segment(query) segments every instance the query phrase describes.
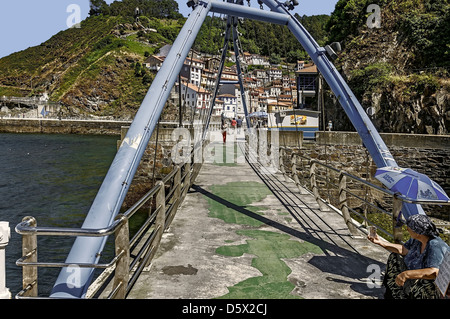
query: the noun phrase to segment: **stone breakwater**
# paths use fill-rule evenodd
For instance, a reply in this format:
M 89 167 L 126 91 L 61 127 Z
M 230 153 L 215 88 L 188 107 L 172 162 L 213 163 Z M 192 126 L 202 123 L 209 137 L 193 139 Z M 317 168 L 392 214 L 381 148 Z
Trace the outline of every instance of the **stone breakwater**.
M 121 127 L 130 125 L 131 121 L 118 121 L 96 120 L 56 119 L 6 119 L 0 119 L 0 133 L 36 133 L 59 134 L 76 134 L 99 135 L 106 135 L 121 136 Z
M 349 173 L 371 181 L 377 183 L 373 178 L 377 168 L 356 132 L 321 132 L 316 133 L 316 141 L 298 141 L 297 132 L 280 132 L 279 145 L 294 148 L 300 147 L 301 153 L 311 158 L 320 160 Z M 399 166 L 408 167 L 425 174 L 442 186 L 446 192 L 450 195 L 450 135 L 405 134 L 381 133 L 381 136 L 387 145 Z M 43 133 L 107 135 L 119 136 L 118 147 L 132 121 L 44 119 L 0 119 L 0 133 Z M 152 185 L 152 179 L 159 179 L 170 171 L 173 165 L 171 161 L 171 149 L 176 142 L 171 135 L 176 123 L 169 125 L 160 125 L 158 143 L 153 135 L 151 139 L 136 175 L 136 186 L 140 191 L 132 192 L 139 196 L 145 193 Z M 450 220 L 449 206 L 433 207 L 432 215 L 445 220 Z M 309 173 L 305 171 L 305 178 Z M 155 166 L 156 171 L 152 172 Z

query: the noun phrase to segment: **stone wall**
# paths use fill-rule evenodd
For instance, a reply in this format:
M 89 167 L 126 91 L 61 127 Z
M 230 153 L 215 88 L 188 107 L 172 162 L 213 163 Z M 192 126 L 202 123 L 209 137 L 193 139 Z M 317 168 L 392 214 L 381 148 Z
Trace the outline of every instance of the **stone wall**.
M 450 136 L 446 135 L 441 136 L 433 135 L 399 134 L 385 134 L 380 134 L 400 167 L 410 168 L 427 175 L 441 186 L 450 195 Z M 304 155 L 318 160 L 379 185 L 382 184 L 373 178 L 377 168 L 357 133 L 349 132 L 319 132 L 315 141 L 304 141 L 301 150 Z M 434 207 L 424 207 L 425 210 L 435 217 L 450 221 L 450 206 Z M 386 205 L 380 196 L 376 201 L 379 206 Z
M 127 121 L 113 121 L 68 120 L 64 119 L 60 120 L 56 119 L 0 119 L 0 133 L 24 133 L 73 134 L 105 135 L 120 135 L 122 126 L 131 124 Z

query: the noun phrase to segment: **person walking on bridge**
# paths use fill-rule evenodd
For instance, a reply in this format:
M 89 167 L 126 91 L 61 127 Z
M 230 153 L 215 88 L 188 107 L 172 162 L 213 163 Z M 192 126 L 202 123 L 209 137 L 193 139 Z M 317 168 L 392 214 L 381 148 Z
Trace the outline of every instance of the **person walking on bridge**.
M 236 130 L 236 128 L 237 122 L 235 118 L 234 117 L 231 121 L 232 133 L 235 134 Z
M 240 134 L 243 121 L 242 120 L 239 116 L 237 120 L 236 119 L 237 125 L 237 133 Z
M 223 143 L 226 143 L 227 131 L 228 128 L 226 123 L 225 122 L 222 126 L 222 133 L 223 139 Z

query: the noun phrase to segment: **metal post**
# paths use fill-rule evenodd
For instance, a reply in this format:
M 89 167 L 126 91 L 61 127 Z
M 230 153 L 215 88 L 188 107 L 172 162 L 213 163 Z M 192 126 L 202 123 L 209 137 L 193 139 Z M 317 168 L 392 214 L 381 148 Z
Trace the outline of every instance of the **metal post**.
M 224 36 L 224 43 L 221 54 L 221 61 L 219 65 L 217 78 L 211 100 L 212 102 L 210 106 L 209 114 L 206 118 L 206 122 L 204 125 L 203 134 L 201 140 L 204 141 L 209 130 L 209 126 L 212 113 L 215 105 L 215 101 L 220 87 L 222 73 L 223 71 L 226 59 L 226 55 L 228 50 L 228 45 L 231 29 L 231 18 L 227 16 L 227 24 Z
M 23 273 L 22 277 L 23 285 L 23 289 L 27 292 L 23 295 L 33 297 L 37 297 L 38 293 L 38 286 L 37 279 L 38 275 L 37 266 L 23 266 Z M 27 262 L 37 262 L 37 235 L 33 234 L 29 235 L 23 235 L 22 240 L 22 256 L 27 256 Z M 28 227 L 36 227 L 37 223 L 34 217 L 27 216 L 22 219 L 22 222 L 28 222 Z
M 345 222 L 348 228 L 352 235 L 353 236 L 357 236 L 357 230 L 353 223 L 352 223 L 347 204 L 347 194 L 346 192 L 347 188 L 346 177 L 342 172 L 339 177 L 339 205 Z
M 115 234 L 115 252 L 116 256 L 123 254 L 116 264 L 115 273 L 113 286 L 113 290 L 118 289 L 115 295 L 115 299 L 125 299 L 126 296 L 127 286 L 130 274 L 129 275 L 130 255 L 129 226 L 128 219 L 125 219 L 122 223 L 118 228 Z M 116 219 L 123 218 L 122 214 L 117 215 Z
M 178 77 L 179 91 L 178 89 L 179 97 L 179 127 L 182 127 L 183 125 L 182 103 L 182 99 L 181 94 L 182 96 L 181 83 L 181 73 L 179 73 Z
M 400 227 L 396 227 L 397 221 L 399 215 L 403 205 L 403 201 L 395 196 L 393 198 L 393 214 L 392 218 L 393 228 L 393 238 L 395 243 L 401 243 L 403 238 L 402 228 Z
M 155 222 L 155 226 L 154 230 L 156 234 L 150 249 L 150 255 L 147 261 L 145 266 L 148 267 L 156 252 L 161 240 L 164 231 L 166 226 L 166 218 L 165 214 L 166 210 L 165 200 L 165 185 L 161 180 L 156 183 L 160 188 L 156 195 L 156 209 L 158 209 L 158 212 L 156 216 Z
M 235 54 L 236 64 L 237 73 L 238 77 L 238 81 L 240 88 L 242 105 L 243 105 L 247 128 L 250 128 L 250 121 L 248 112 L 246 102 L 245 90 L 243 85 L 242 72 L 239 59 L 238 39 L 237 30 L 237 21 L 238 21 L 236 17 L 232 17 L 233 25 L 233 45 Z
M 5 254 L 6 246 L 8 245 L 10 237 L 10 230 L 8 222 L 0 222 L 0 299 L 11 299 L 11 294 L 8 288 L 6 288 L 6 259 Z
M 316 168 L 316 163 L 314 162 L 312 162 L 310 168 L 310 181 L 313 192 L 314 195 L 316 200 L 319 205 L 320 210 L 322 211 L 326 210 L 325 205 L 322 201 L 320 197 L 319 191 L 317 185 L 315 174 Z

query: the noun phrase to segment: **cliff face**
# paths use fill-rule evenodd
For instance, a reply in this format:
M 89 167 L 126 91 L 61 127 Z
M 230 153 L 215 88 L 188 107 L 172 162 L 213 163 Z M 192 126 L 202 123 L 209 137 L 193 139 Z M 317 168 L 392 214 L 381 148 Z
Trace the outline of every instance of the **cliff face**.
M 443 36 L 435 31 L 448 25 L 450 18 L 448 3 L 428 0 L 381 1 L 352 1 L 340 0 L 332 19 L 334 26 L 339 26 L 340 21 L 337 16 L 342 17 L 353 13 L 353 18 L 360 22 L 345 34 L 334 32 L 334 39 L 340 40 L 343 49 L 335 63 L 345 78 L 365 110 L 373 107 L 374 114 L 371 118 L 379 132 L 388 132 L 430 134 L 448 134 L 450 129 L 449 63 L 448 36 Z M 328 115 L 335 123 L 336 130 L 354 130 L 338 103 L 328 100 Z M 368 3 L 378 3 L 381 10 L 381 28 L 369 28 L 366 22 L 369 15 L 366 11 Z M 333 33 L 332 24 L 329 31 Z

